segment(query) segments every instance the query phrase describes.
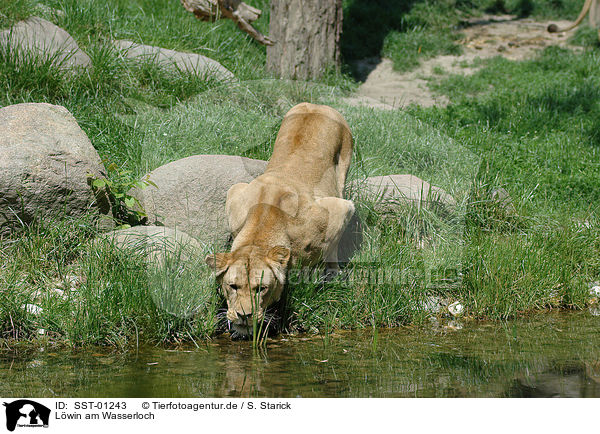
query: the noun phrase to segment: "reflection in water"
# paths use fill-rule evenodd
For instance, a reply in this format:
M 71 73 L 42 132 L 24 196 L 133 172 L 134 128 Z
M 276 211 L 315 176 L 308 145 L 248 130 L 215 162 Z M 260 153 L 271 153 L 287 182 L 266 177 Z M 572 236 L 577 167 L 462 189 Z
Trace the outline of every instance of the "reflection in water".
M 126 397 L 468 397 L 496 396 L 539 397 L 561 396 L 600 397 L 600 318 L 584 313 L 549 314 L 530 319 L 501 323 L 470 323 L 461 328 L 400 329 L 378 330 L 376 346 L 371 331 L 339 332 L 329 336 L 288 336 L 270 340 L 265 351 L 253 352 L 250 341 L 232 342 L 226 337 L 218 338 L 199 349 L 145 348 L 138 353 L 113 354 L 82 352 L 0 352 L 0 396 Z
M 513 387 L 511 390 L 511 396 L 540 398 L 545 397 L 600 397 L 600 378 L 596 375 L 590 373 L 590 367 L 599 364 L 585 363 L 581 365 L 575 365 L 558 368 L 528 377 L 516 379 Z

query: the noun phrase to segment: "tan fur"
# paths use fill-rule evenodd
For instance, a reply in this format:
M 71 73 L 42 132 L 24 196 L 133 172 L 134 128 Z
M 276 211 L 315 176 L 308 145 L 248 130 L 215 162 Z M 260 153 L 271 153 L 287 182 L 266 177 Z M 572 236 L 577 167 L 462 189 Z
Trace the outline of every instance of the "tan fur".
M 207 256 L 206 262 L 215 269 L 228 304 L 227 317 L 240 332 L 248 331 L 249 321 L 253 312 L 260 321 L 268 307 L 279 300 L 285 281 L 288 265 L 300 261 L 311 266 L 323 260 L 331 267 L 337 267 L 337 248 L 339 240 L 354 211 L 353 203 L 342 198 L 345 180 L 352 154 L 352 137 L 349 127 L 341 115 L 331 107 L 303 103 L 294 107 L 285 115 L 273 149 L 272 156 L 264 173 L 249 184 L 243 183 L 232 186 L 227 194 L 226 211 L 231 231 L 234 236 L 231 252 Z

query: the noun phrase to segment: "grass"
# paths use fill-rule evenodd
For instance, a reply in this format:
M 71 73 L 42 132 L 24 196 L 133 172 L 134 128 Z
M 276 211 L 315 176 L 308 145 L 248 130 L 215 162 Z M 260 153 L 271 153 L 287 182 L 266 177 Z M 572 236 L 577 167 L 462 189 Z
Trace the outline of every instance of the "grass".
M 123 348 L 137 345 L 140 341 L 155 342 L 155 336 L 161 336 L 161 341 L 172 342 L 208 337 L 213 331 L 216 294 L 212 289 L 210 271 L 203 266 L 202 258 L 182 258 L 182 248 L 165 256 L 164 262 L 156 266 L 149 266 L 141 249 L 119 249 L 108 239 L 93 240 L 96 234 L 92 223 L 85 218 L 45 221 L 29 228 L 13 239 L 3 241 L 0 255 L 2 262 L 0 282 L 4 291 L 0 303 L 2 338 L 10 340 L 25 340 L 34 338 L 41 328 L 49 341 L 77 346 L 92 343 L 100 343 Z M 29 304 L 40 306 L 44 310 L 39 316 L 29 315 L 23 307 Z M 199 292 L 198 282 L 205 282 Z M 186 264 L 183 272 L 177 267 Z
M 293 270 L 282 308 L 282 329 L 330 331 L 336 329 L 420 324 L 433 314 L 426 306 L 460 300 L 468 317 L 505 319 L 542 309 L 583 308 L 589 303 L 588 282 L 600 280 L 599 163 L 599 57 L 592 42 L 580 53 L 549 47 L 536 59 L 520 62 L 491 58 L 472 77 L 448 76 L 440 70 L 435 88 L 451 100 L 449 107 L 387 111 L 347 106 L 342 98 L 357 85 L 350 77 L 331 70 L 321 81 L 307 83 L 272 79 L 264 70 L 265 50 L 228 22 L 200 23 L 173 1 L 111 0 L 107 2 L 48 0 L 45 4 L 65 11 L 65 16 L 48 17 L 69 31 L 91 58 L 94 67 L 79 76 L 62 72 L 46 60 L 4 48 L 0 49 L 0 107 L 23 102 L 48 102 L 69 108 L 102 157 L 110 161 L 136 179 L 166 163 L 195 154 L 228 154 L 268 160 L 283 114 L 299 101 L 324 102 L 340 110 L 351 126 L 356 141 L 350 180 L 393 173 L 412 173 L 451 193 L 459 203 L 452 214 L 417 207 L 389 212 L 355 190 L 350 191 L 364 226 L 363 242 L 341 277 L 325 284 L 317 278 L 295 279 L 304 270 Z M 91 220 L 67 218 L 55 221 L 45 220 L 0 240 L 0 333 L 4 343 L 26 340 L 80 345 L 101 344 L 124 348 L 143 342 L 172 343 L 203 340 L 215 333 L 223 301 L 201 259 L 205 252 L 185 253 L 177 250 L 156 268 L 148 267 L 143 253 L 119 249 L 109 242 L 92 242 L 97 235 Z M 345 4 L 344 61 L 375 55 L 392 56 L 397 67 L 410 68 L 423 57 L 456 51 L 454 27 L 466 16 L 487 12 L 573 17 L 578 11 L 572 2 L 404 2 L 348 0 Z M 137 42 L 204 54 L 221 62 L 240 79 L 229 87 L 182 71 L 165 71 L 152 62 L 134 63 L 122 59 L 111 46 L 110 39 L 131 39 Z M 0 22 L 6 25 L 36 13 L 36 2 L 0 0 Z M 513 211 L 492 200 L 492 191 L 502 186 L 512 195 Z M 254 1 L 265 13 L 256 26 L 267 31 L 268 1 Z M 36 316 L 22 307 L 33 303 L 44 310 Z
M 5 28 L 14 23 L 32 16 L 35 12 L 35 8 L 36 2 L 32 0 L 22 0 L 18 1 L 6 0 L 0 0 L 0 28 Z
M 437 88 L 448 95 L 454 103 L 447 110 L 421 111 L 417 117 L 444 131 L 473 152 L 482 150 L 487 155 L 486 176 L 510 177 L 512 189 L 528 199 L 532 207 L 547 212 L 556 207 L 562 214 L 594 211 L 600 198 L 597 182 L 600 176 L 600 166 L 597 162 L 600 142 L 598 119 L 600 95 L 598 88 L 600 78 L 595 70 L 600 58 L 595 50 L 579 54 L 551 46 L 533 61 L 512 62 L 499 58 L 490 60 L 483 69 L 471 77 L 452 76 L 442 81 Z
M 460 25 L 469 18 L 486 14 L 508 14 L 524 17 L 575 19 L 584 1 L 520 0 L 413 0 L 402 2 L 391 0 L 345 0 L 344 35 L 342 42 L 342 52 L 346 61 L 352 65 L 359 60 L 380 55 L 392 59 L 395 69 L 401 71 L 411 70 L 423 60 L 442 54 L 459 54 L 462 48 L 456 42 L 460 37 Z

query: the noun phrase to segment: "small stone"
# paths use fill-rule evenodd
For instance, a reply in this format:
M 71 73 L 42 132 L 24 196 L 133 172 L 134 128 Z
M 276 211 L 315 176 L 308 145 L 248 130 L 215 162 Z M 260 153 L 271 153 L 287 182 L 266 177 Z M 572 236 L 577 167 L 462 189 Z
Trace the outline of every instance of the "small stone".
M 491 193 L 491 200 L 496 204 L 508 215 L 512 215 L 516 214 L 516 209 L 514 205 L 511 197 L 507 190 L 501 187 L 494 189 Z
M 46 334 L 46 330 L 44 329 L 38 329 L 37 332 L 37 334 L 41 335 L 45 335 Z
M 75 288 L 76 287 L 80 284 L 80 280 L 79 276 L 71 274 L 69 274 L 65 276 L 65 282 L 66 280 L 69 284 L 71 289 Z
M 43 311 L 44 310 L 40 307 L 36 305 L 32 304 L 25 304 L 27 305 L 22 305 L 21 308 L 25 310 L 29 313 L 34 315 L 38 315 L 42 313 Z
M 52 291 L 55 295 L 61 298 L 66 299 L 66 297 L 63 290 L 59 288 L 54 288 Z
M 590 295 L 600 298 L 600 285 L 596 285 L 598 286 L 592 286 L 590 289 Z
M 451 314 L 456 317 L 456 316 L 460 316 L 463 312 L 464 310 L 464 306 L 458 301 L 456 301 L 448 306 L 448 309 Z
M 429 297 L 421 303 L 421 306 L 423 310 L 433 313 L 439 313 L 442 309 L 442 303 L 439 297 Z

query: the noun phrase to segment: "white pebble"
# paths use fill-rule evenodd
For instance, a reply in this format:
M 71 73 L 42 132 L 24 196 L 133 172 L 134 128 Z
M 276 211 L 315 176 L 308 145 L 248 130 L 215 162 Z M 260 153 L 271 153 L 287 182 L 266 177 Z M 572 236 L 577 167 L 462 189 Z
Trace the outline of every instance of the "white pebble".
M 448 309 L 450 313 L 454 316 L 458 316 L 462 314 L 464 310 L 464 306 L 458 301 L 456 301 L 448 306 Z
M 32 304 L 27 304 L 22 306 L 21 307 L 21 308 L 32 314 L 37 315 L 41 314 L 43 311 L 44 310 L 40 307 L 36 305 Z

